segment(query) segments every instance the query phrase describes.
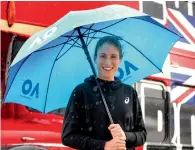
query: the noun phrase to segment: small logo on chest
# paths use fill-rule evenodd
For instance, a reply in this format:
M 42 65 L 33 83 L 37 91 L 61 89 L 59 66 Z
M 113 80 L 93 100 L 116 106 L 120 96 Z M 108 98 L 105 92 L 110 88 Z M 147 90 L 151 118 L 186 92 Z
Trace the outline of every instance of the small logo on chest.
M 129 103 L 129 97 L 126 97 L 124 102 L 127 104 Z

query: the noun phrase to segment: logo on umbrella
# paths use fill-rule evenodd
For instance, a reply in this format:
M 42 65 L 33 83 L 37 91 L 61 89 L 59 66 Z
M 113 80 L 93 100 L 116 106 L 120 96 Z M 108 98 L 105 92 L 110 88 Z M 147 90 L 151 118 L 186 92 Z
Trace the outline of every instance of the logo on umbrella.
M 32 43 L 29 47 L 30 50 L 34 45 L 39 44 L 40 44 L 46 41 L 51 37 L 52 37 L 57 30 L 57 27 L 53 26 L 55 27 L 53 27 L 45 32 L 43 36 L 44 37 L 37 37 Z
M 29 95 L 31 97 L 36 96 L 37 99 L 39 96 L 39 83 L 35 84 L 37 85 L 33 87 L 33 85 L 32 81 L 28 79 L 27 81 L 26 79 L 22 86 L 22 93 L 27 96 Z
M 123 81 L 124 81 L 131 77 L 131 68 L 133 71 L 137 71 L 139 68 L 134 65 L 128 61 L 126 59 L 124 62 L 125 70 L 123 70 L 123 69 L 119 67 L 118 70 L 119 74 L 118 78 Z M 126 77 L 125 75 L 126 72 Z

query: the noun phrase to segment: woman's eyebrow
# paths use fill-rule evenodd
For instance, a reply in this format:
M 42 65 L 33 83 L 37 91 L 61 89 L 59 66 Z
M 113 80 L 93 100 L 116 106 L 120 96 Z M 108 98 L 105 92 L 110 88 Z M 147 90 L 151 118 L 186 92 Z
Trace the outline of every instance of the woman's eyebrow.
M 117 56 L 117 54 L 113 54 L 115 53 L 111 54 L 107 54 L 113 56 Z M 108 55 L 105 53 L 100 53 L 100 55 Z
M 117 56 L 117 54 L 116 54 L 112 54 L 110 55 Z

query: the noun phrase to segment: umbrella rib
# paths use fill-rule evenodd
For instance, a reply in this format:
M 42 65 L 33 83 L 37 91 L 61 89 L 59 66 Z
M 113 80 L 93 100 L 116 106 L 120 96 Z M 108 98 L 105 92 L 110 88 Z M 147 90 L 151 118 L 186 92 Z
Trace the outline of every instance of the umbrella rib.
M 88 30 L 89 32 L 87 33 L 87 40 L 86 40 L 86 45 L 88 43 L 88 39 L 89 39 L 89 33 L 90 33 L 91 28 L 94 26 L 94 24 L 91 25 Z M 83 34 L 83 35 L 85 35 Z M 84 36 L 83 37 L 84 37 Z
M 52 46 L 47 48 L 41 49 L 40 49 L 34 52 L 37 52 L 45 50 L 59 46 L 67 43 L 68 42 L 70 41 L 67 41 L 71 38 L 68 38 L 65 42 Z M 75 31 L 75 29 L 72 34 L 73 35 Z M 59 37 L 63 37 L 65 36 L 61 36 Z
M 120 37 L 111 33 L 105 32 L 100 30 L 92 29 L 94 32 L 89 33 L 91 34 L 96 33 L 98 32 L 103 33 L 105 34 L 114 36 L 118 37 Z
M 95 34 L 91 37 L 94 37 L 95 35 L 96 34 L 97 34 L 98 31 L 100 31 L 115 25 L 127 19 L 126 18 L 119 20 L 119 21 L 114 23 L 110 25 L 105 27 L 98 30 L 97 31 L 97 32 L 93 32 L 88 33 L 88 35 L 94 33 L 95 33 Z M 92 39 L 92 38 L 91 38 L 89 42 L 88 44 L 87 42 L 87 46 L 91 43 Z M 80 27 L 86 29 L 88 28 L 85 27 Z M 89 30 L 94 30 L 90 28 Z
M 71 41 L 72 40 L 81 47 L 82 47 L 76 40 L 76 43 L 74 38 L 73 40 L 70 36 Z
M 83 37 L 87 37 L 95 39 L 97 38 L 98 39 L 102 38 L 101 37 L 89 36 L 83 35 Z M 94 33 L 94 32 L 93 31 L 93 33 Z
M 124 41 L 130 45 L 135 49 L 143 56 L 151 63 L 161 72 L 163 71 L 157 66 L 146 56 L 140 51 L 139 50 L 139 49 L 134 46 L 134 45 L 127 41 L 122 38 L 119 38 Z M 97 32 L 99 32 L 110 35 L 114 36 L 119 37 L 119 36 L 109 33 L 102 31 L 97 30 Z M 96 30 L 95 29 L 91 29 L 94 30 L 96 33 Z
M 79 37 L 77 35 L 73 36 L 68 35 L 64 35 L 60 37 L 66 37 L 70 38 L 71 37 L 76 37 L 74 38 Z
M 74 45 L 74 47 L 81 48 L 82 48 L 82 47 Z M 68 43 L 65 44 L 73 46 L 72 45 L 74 44 Z
M 87 45 L 88 47 L 94 37 L 97 33 L 98 32 L 95 32 L 89 42 L 88 44 L 87 42 Z
M 66 41 L 62 43 L 50 47 L 52 47 L 44 48 L 44 49 L 41 49 L 34 52 L 44 51 L 44 50 L 50 49 L 50 48 L 54 48 L 63 45 L 63 44 L 67 44 L 67 42 L 70 42 L 68 41 L 69 39 Z M 70 41 L 71 41 L 71 40 Z
M 59 59 L 69 51 L 75 44 L 75 42 L 67 51 L 58 58 L 57 57 L 57 61 Z M 83 35 L 87 32 L 88 28 L 84 28 L 87 29 L 82 35 Z M 77 38 L 76 43 L 78 40 Z M 76 31 L 75 29 L 74 32 Z M 83 47 L 78 47 L 81 48 Z
M 97 30 L 100 31 L 110 27 L 115 25 L 127 19 L 128 18 L 126 18 L 119 20 L 119 21 L 112 24 L 103 28 Z M 84 28 L 83 26 L 82 28 Z M 93 30 L 93 29 L 92 28 L 92 30 Z
M 91 30 L 95 31 L 90 33 L 90 34 L 93 33 L 97 33 L 98 32 L 102 33 L 113 36 L 118 37 L 120 36 L 114 35 L 114 34 L 102 31 L 101 30 L 91 29 Z M 86 27 L 81 27 L 84 28 Z M 120 39 L 122 39 L 121 37 Z
M 93 23 L 89 28 L 86 28 L 86 31 L 83 34 L 86 33 L 87 31 L 89 31 L 87 34 L 87 35 L 89 35 L 90 32 L 90 30 L 94 25 Z M 71 37 L 77 37 L 75 39 L 78 38 L 78 36 L 62 36 L 62 37 L 68 37 L 72 39 Z M 87 37 L 86 44 L 88 42 L 88 38 L 89 36 L 85 36 L 85 37 Z M 82 46 L 79 43 L 78 44 L 80 47 L 79 48 L 82 48 Z M 74 33 L 76 30 L 74 30 Z M 84 36 L 83 37 L 84 37 Z M 74 41 L 74 40 L 73 41 Z M 76 47 L 77 47 L 77 46 Z
M 64 37 L 70 37 L 68 38 L 72 40 L 69 41 L 74 41 L 75 43 L 75 39 L 78 39 L 78 36 L 61 36 Z M 81 48 L 81 45 L 78 43 L 77 42 L 78 46 L 75 45 L 75 47 Z M 73 44 L 66 42 L 68 43 L 64 43 L 67 44 L 71 45 Z M 73 37 L 75 38 L 72 38 Z
M 139 50 L 137 49 L 139 48 L 137 48 L 129 42 L 123 39 L 121 39 L 130 45 L 135 49 L 143 56 L 151 63 L 161 72 L 163 71 L 157 66 L 146 56 Z
M 50 83 L 51 77 L 53 70 L 56 60 L 55 58 L 55 60 L 52 66 L 49 77 L 47 89 L 45 103 L 43 111 L 44 109 L 44 113 L 45 113 L 46 105 L 47 98 L 49 89 L 49 85 Z M 64 47 L 66 45 L 64 44 L 61 49 L 58 53 L 56 57 L 57 58 L 60 53 Z
M 56 62 L 58 60 L 64 55 L 73 47 L 76 42 L 70 47 L 70 48 L 65 51 L 67 52 L 64 52 L 61 56 L 56 59 Z M 77 40 L 78 42 L 78 39 Z M 79 46 L 79 48 L 80 48 L 80 47 Z
M 103 28 L 96 30 L 97 31 L 96 32 L 101 31 L 105 29 L 115 25 L 127 19 L 128 18 L 126 18 L 119 20 L 119 21 L 112 24 Z M 89 28 L 84 27 L 80 27 L 80 28 L 87 29 Z M 89 29 L 91 30 L 95 30 L 96 29 Z M 95 32 L 91 32 L 90 34 L 93 33 Z
M 52 66 L 50 74 L 47 88 L 46 97 L 44 108 L 44 112 L 45 114 L 46 103 L 49 89 L 49 85 L 50 83 L 51 77 L 55 63 L 58 59 L 59 58 L 57 58 L 63 49 L 66 43 L 65 42 L 61 49 L 58 53 Z M 75 32 L 71 33 L 74 34 L 74 33 Z M 66 50 L 66 52 L 67 52 L 67 51 Z

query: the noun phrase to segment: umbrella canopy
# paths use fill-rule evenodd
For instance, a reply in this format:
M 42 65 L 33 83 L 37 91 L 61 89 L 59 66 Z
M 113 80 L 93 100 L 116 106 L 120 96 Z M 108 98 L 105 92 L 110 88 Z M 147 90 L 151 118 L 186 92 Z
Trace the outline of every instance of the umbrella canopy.
M 96 43 L 101 37 L 111 35 L 119 38 L 125 52 L 123 60 L 119 69 L 116 75 L 125 83 L 132 84 L 152 74 L 161 72 L 163 65 L 168 53 L 176 42 L 180 37 L 163 26 L 154 20 L 149 16 L 131 8 L 118 5 L 112 5 L 92 10 L 71 12 L 69 13 L 51 26 L 35 34 L 27 40 L 18 53 L 10 67 L 9 75 L 5 97 L 5 102 L 12 102 L 22 104 L 33 108 L 45 113 L 49 112 L 56 109 L 61 108 L 66 106 L 72 91 L 76 85 L 83 82 L 83 79 L 95 72 L 91 58 L 93 55 Z

